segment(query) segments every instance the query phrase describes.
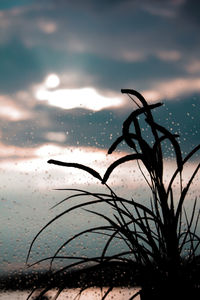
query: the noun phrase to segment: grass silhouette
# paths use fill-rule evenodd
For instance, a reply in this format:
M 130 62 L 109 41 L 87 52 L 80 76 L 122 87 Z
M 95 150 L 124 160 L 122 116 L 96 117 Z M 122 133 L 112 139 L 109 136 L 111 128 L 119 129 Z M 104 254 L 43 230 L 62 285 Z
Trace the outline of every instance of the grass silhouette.
M 62 244 L 53 256 L 44 259 L 50 261 L 50 267 L 56 259 L 62 258 L 74 262 L 65 266 L 60 270 L 51 273 L 51 281 L 47 281 L 38 298 L 44 296 L 49 289 L 56 287 L 58 291 L 57 296 L 61 293 L 65 285 L 62 280 L 57 280 L 61 274 L 65 274 L 66 282 L 69 275 L 68 271 L 78 266 L 83 266 L 80 272 L 87 272 L 87 280 L 83 282 L 81 292 L 85 289 L 94 284 L 92 279 L 95 272 L 99 274 L 112 264 L 122 264 L 128 273 L 131 268 L 136 277 L 134 281 L 142 287 L 139 293 L 142 300 L 149 299 L 197 299 L 200 295 L 200 285 L 199 281 L 200 275 L 200 262 L 198 254 L 200 241 L 197 231 L 200 217 L 200 213 L 197 209 L 197 196 L 194 201 L 190 216 L 184 208 L 184 204 L 192 183 L 200 168 L 200 163 L 198 163 L 184 186 L 182 176 L 186 164 L 200 149 L 200 144 L 183 158 L 180 146 L 177 140 L 178 136 L 156 122 L 153 117 L 152 110 L 161 106 L 161 103 L 148 104 L 142 95 L 134 90 L 125 89 L 121 92 L 126 94 L 137 104 L 137 109 L 132 112 L 124 122 L 122 128 L 122 134 L 111 146 L 107 153 L 111 155 L 122 142 L 126 143 L 132 153 L 117 160 L 109 166 L 103 177 L 94 169 L 82 164 L 63 162 L 49 159 L 48 163 L 60 166 L 77 168 L 89 173 L 107 187 L 109 193 L 95 193 L 85 190 L 75 189 L 75 194 L 66 198 L 54 206 L 59 205 L 73 197 L 81 197 L 83 201 L 65 210 L 51 220 L 40 230 L 31 243 L 27 258 L 28 262 L 33 245 L 40 234 L 55 221 L 73 211 L 82 208 L 105 221 L 105 225 L 93 227 L 79 232 Z M 134 200 L 119 197 L 107 183 L 114 170 L 120 165 L 129 161 L 136 161 L 151 194 L 148 206 Z M 96 233 L 107 237 L 101 256 L 87 257 L 60 256 L 61 250 L 75 240 L 87 233 Z M 176 168 L 167 185 L 164 181 L 164 141 L 171 143 L 171 151 L 173 152 L 176 164 Z M 109 256 L 108 251 L 114 240 L 121 240 L 128 249 Z M 93 204 L 97 205 L 103 203 L 113 209 L 113 216 L 107 216 L 91 208 Z M 152 137 L 151 144 L 144 138 L 139 119 L 142 115 L 145 119 L 146 125 L 150 130 Z M 109 282 L 109 289 L 101 299 L 105 299 L 116 283 L 114 280 Z M 179 185 L 179 194 L 175 196 L 175 180 Z M 89 201 L 84 201 L 88 196 Z M 65 189 L 71 192 L 72 189 Z M 135 295 L 129 298 L 134 299 Z

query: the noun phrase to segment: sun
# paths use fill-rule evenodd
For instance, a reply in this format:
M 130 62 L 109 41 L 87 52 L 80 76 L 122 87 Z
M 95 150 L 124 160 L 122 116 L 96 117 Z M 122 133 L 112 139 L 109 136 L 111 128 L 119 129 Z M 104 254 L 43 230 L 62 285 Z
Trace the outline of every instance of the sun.
M 59 79 L 58 75 L 54 74 L 49 74 L 45 80 L 45 86 L 48 88 L 54 88 L 58 87 L 60 83 L 60 79 Z

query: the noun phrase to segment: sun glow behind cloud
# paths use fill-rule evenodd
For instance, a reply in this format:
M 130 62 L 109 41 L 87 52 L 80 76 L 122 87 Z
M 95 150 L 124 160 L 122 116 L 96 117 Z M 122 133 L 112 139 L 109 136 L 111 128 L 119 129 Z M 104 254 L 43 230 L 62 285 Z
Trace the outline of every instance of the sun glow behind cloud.
M 96 111 L 112 107 L 118 107 L 122 105 L 123 99 L 119 97 L 106 96 L 99 94 L 95 88 L 91 87 L 77 88 L 72 89 L 68 88 L 56 89 L 60 84 L 60 78 L 55 74 L 49 74 L 43 84 L 35 88 L 35 95 L 36 99 L 42 101 L 46 101 L 49 105 L 57 107 L 64 109 L 68 109 L 68 110 L 76 108 L 81 108 Z

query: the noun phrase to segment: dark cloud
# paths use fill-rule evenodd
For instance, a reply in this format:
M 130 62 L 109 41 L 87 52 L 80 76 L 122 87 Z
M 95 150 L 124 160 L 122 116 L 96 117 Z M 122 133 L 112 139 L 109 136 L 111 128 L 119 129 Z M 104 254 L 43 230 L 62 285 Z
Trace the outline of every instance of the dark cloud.
M 181 12 L 186 20 L 187 21 L 188 21 L 194 25 L 198 25 L 199 28 L 200 24 L 200 1 L 198 0 L 187 0 L 183 5 L 181 11 Z
M 83 1 L 66 1 L 58 1 L 36 1 L 32 6 L 24 8 L 15 13 L 11 11 L 4 15 L 4 23 L 7 17 L 10 21 L 5 29 L 7 34 L 7 42 L 1 44 L 2 67 L 0 71 L 2 91 L 15 90 L 25 88 L 32 83 L 40 82 L 48 72 L 83 71 L 87 75 L 93 76 L 97 88 L 115 88 L 131 82 L 136 82 L 139 89 L 143 83 L 143 90 L 159 78 L 164 80 L 169 77 L 186 76 L 188 71 L 183 69 L 191 58 L 200 59 L 199 49 L 200 43 L 200 36 L 186 23 L 183 11 L 187 14 L 187 6 L 190 6 L 188 17 L 193 12 L 196 1 L 193 5 L 189 1 L 178 5 L 175 1 L 166 1 L 161 9 L 177 13 L 174 17 L 163 16 L 163 10 L 159 16 L 160 8 L 158 1 L 147 1 L 141 2 L 133 1 Z M 161 59 L 163 51 L 177 51 L 181 58 L 175 62 Z M 48 33 L 48 26 L 55 26 L 55 32 Z M 103 14 L 97 9 L 100 4 L 104 10 Z M 116 7 L 120 5 L 120 9 L 104 9 L 108 7 Z M 133 7 L 124 13 L 124 9 L 128 6 Z M 96 13 L 91 10 L 91 5 Z
M 172 73 L 174 78 L 183 74 L 182 70 L 177 67 L 173 62 L 169 63 L 169 62 L 162 61 L 152 56 L 145 61 L 133 62 L 126 62 L 118 61 L 110 59 L 103 59 L 93 56 L 87 57 L 87 55 L 84 59 L 84 63 L 83 68 L 85 68 L 85 71 L 93 75 L 98 74 L 102 74 L 99 78 L 98 84 L 102 88 L 106 87 L 108 89 L 110 88 L 115 90 L 120 89 L 125 86 L 127 87 L 127 82 L 131 83 L 136 85 L 130 88 L 140 89 L 144 89 L 144 86 L 148 87 L 148 80 L 151 80 L 151 78 L 159 82 L 161 76 L 163 80 L 171 78 Z
M 85 78 L 90 76 L 90 84 L 100 90 L 113 90 L 117 93 L 122 88 L 132 88 L 140 90 L 151 89 L 152 84 L 168 81 L 178 78 L 187 78 L 188 74 L 185 65 L 191 58 L 200 59 L 199 51 L 200 37 L 192 28 L 187 26 L 184 16 L 188 12 L 188 17 L 191 15 L 197 2 L 166 1 L 162 7 L 155 1 L 100 1 L 66 1 L 36 1 L 32 6 L 21 9 L 17 13 L 12 11 L 6 12 L 3 17 L 4 23 L 7 29 L 7 41 L 2 40 L 0 48 L 1 61 L 0 76 L 0 84 L 1 92 L 10 94 L 19 90 L 28 90 L 31 85 L 41 82 L 49 72 L 83 74 L 84 78 L 78 80 L 79 87 L 84 86 Z M 45 135 L 48 131 L 53 132 L 69 132 L 67 143 L 75 146 L 78 140 L 83 145 L 89 143 L 94 146 L 104 147 L 108 145 L 109 140 L 105 140 L 112 130 L 119 127 L 123 120 L 123 115 L 109 122 L 111 111 L 104 111 L 91 114 L 80 111 L 75 119 L 75 111 L 64 111 L 60 109 L 51 108 L 46 105 L 36 105 L 34 109 L 34 119 L 19 121 L 13 129 L 13 123 L 7 124 L 7 128 L 4 132 L 4 142 L 6 142 L 5 136 L 10 136 L 6 143 L 37 145 L 46 142 Z M 168 51 L 170 56 L 171 51 L 177 51 L 180 58 L 173 60 L 168 59 Z M 48 33 L 48 28 L 51 24 L 55 24 L 55 31 Z M 179 102 L 182 111 L 186 102 Z M 128 6 L 133 8 L 124 13 L 124 9 Z M 10 20 L 9 25 L 5 21 L 6 17 Z M 101 5 L 104 13 L 97 8 Z M 32 103 L 31 96 L 28 101 Z M 176 14 L 170 15 L 169 11 Z
M 45 71 L 42 67 L 36 52 L 32 49 L 29 49 L 15 37 L 15 38 L 8 43 L 0 46 L 0 55 L 1 59 L 0 66 L 0 89 L 1 93 L 11 93 L 17 90 L 23 90 L 35 82 L 41 81 L 45 73 Z

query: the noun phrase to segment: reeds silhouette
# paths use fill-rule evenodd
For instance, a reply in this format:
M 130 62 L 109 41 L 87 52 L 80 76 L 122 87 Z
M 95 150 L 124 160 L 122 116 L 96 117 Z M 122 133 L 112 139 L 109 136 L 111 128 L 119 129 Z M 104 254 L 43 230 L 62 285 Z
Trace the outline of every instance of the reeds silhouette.
M 56 281 L 57 297 L 65 287 L 56 280 L 56 276 L 66 272 L 74 267 L 85 266 L 89 263 L 93 263 L 95 270 L 108 267 L 110 262 L 119 262 L 131 268 L 137 267 L 137 283 L 142 287 L 139 292 L 141 299 L 197 299 L 200 295 L 200 262 L 198 254 L 200 242 L 200 238 L 197 232 L 200 217 L 200 213 L 197 207 L 197 196 L 194 200 L 191 214 L 189 216 L 184 206 L 184 204 L 192 183 L 200 168 L 200 163 L 198 163 L 184 187 L 182 176 L 186 164 L 200 149 L 200 144 L 184 157 L 177 139 L 178 135 L 172 133 L 153 119 L 152 110 L 161 106 L 161 103 L 148 104 L 142 95 L 135 90 L 123 89 L 122 93 L 126 94 L 137 104 L 137 109 L 132 112 L 124 122 L 122 128 L 122 135 L 118 137 L 108 150 L 108 154 L 112 154 L 121 143 L 125 142 L 133 153 L 125 156 L 117 160 L 109 166 L 103 177 L 93 168 L 77 163 L 68 163 L 50 159 L 48 163 L 60 166 L 77 168 L 89 173 L 107 187 L 109 193 L 95 193 L 85 190 L 75 189 L 76 194 L 66 198 L 54 206 L 59 205 L 72 197 L 81 197 L 84 201 L 65 210 L 51 220 L 40 230 L 31 243 L 27 258 L 27 263 L 34 243 L 40 234 L 50 225 L 64 215 L 81 208 L 105 220 L 105 225 L 93 227 L 77 233 L 71 238 L 64 242 L 57 250 L 53 257 L 48 257 L 50 265 L 58 258 L 78 260 L 52 273 L 52 279 L 42 290 L 40 297 L 53 287 L 52 282 Z M 129 161 L 136 161 L 150 190 L 151 196 L 147 205 L 137 201 L 117 196 L 107 182 L 113 171 L 120 165 Z M 68 257 L 59 255 L 62 249 L 67 246 L 74 240 L 87 233 L 99 233 L 107 237 L 101 256 L 89 257 Z M 167 185 L 164 181 L 164 141 L 170 141 L 176 164 L 176 168 Z M 127 251 L 122 251 L 110 256 L 107 253 L 113 241 L 117 239 L 123 241 L 127 247 Z M 113 216 L 108 216 L 89 208 L 94 204 L 102 204 L 107 205 L 113 209 Z M 142 115 L 145 119 L 146 126 L 150 129 L 153 141 L 149 143 L 143 136 L 139 119 Z M 81 292 L 90 286 L 90 274 L 82 287 Z M 175 196 L 174 181 L 179 182 L 179 195 Z M 110 282 L 108 291 L 101 299 L 105 299 L 110 290 L 115 286 Z M 85 196 L 91 199 L 84 202 Z M 72 189 L 65 189 L 71 192 Z M 129 298 L 134 299 L 135 295 Z

